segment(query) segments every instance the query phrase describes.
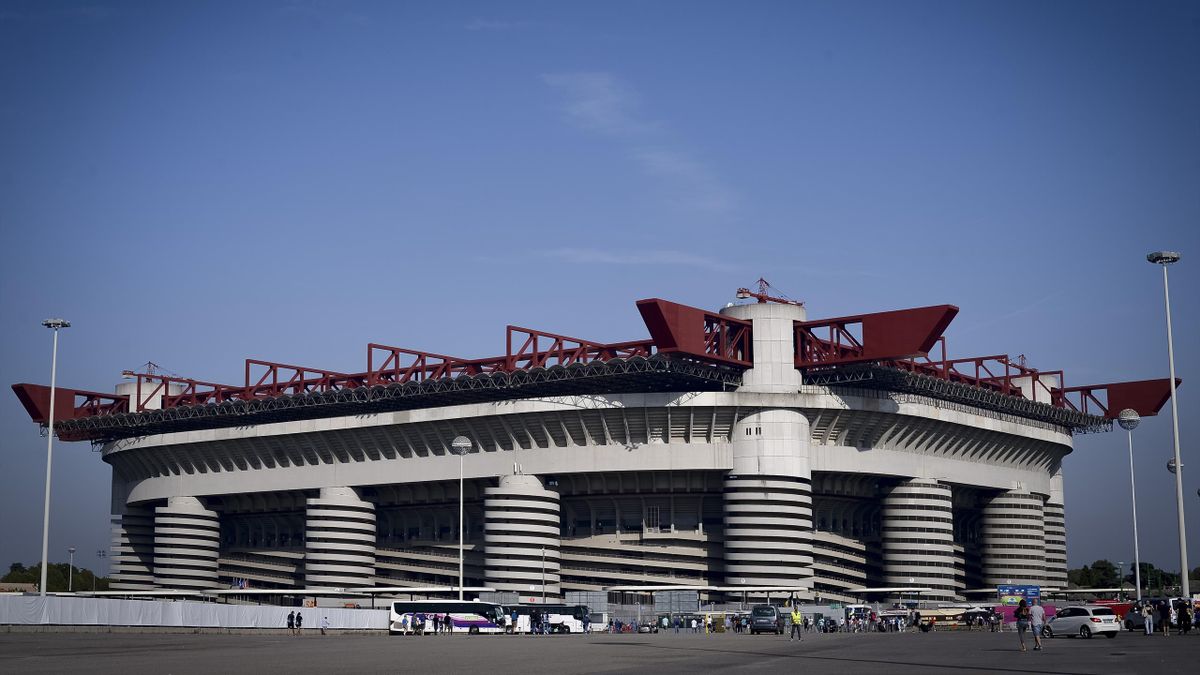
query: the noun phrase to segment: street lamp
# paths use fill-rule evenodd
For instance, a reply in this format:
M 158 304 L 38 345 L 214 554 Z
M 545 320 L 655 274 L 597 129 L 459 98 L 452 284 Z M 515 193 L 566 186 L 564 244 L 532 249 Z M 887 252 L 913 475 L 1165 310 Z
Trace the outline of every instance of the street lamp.
M 102 559 L 107 557 L 107 550 L 101 549 L 96 552 L 97 557 Z M 96 575 L 93 570 L 93 586 L 92 591 L 95 592 L 96 590 Z
M 1183 466 L 1180 456 L 1180 448 L 1173 348 L 1168 276 L 1167 267 L 1179 261 L 1181 257 L 1181 253 L 1170 251 L 1158 251 L 1147 254 L 1147 260 L 1162 267 L 1163 273 L 1169 365 L 1169 380 L 1173 428 L 1175 475 L 1177 506 L 1177 514 L 1181 578 L 1182 584 L 1181 595 L 1186 598 L 1191 598 L 1188 576 L 1187 546 L 1183 495 L 1182 470 Z
M 44 503 L 44 515 L 42 549 L 42 559 L 39 590 L 41 597 L 45 597 L 46 593 L 48 564 L 48 539 L 50 516 L 51 477 L 52 469 L 52 446 L 54 435 L 56 370 L 58 335 L 60 329 L 71 327 L 71 323 L 63 318 L 43 320 L 42 325 L 53 330 L 54 334 L 53 340 L 52 363 L 47 441 L 47 461 Z
M 1134 478 L 1134 462 L 1132 432 L 1140 424 L 1140 415 L 1132 409 L 1125 409 L 1119 412 L 1118 424 L 1128 432 L 1128 438 L 1132 510 L 1133 516 L 1133 530 L 1135 559 L 1134 564 L 1135 570 L 1136 601 L 1141 602 L 1140 567 L 1140 559 L 1136 502 L 1136 490 Z
M 545 605 L 546 599 L 546 577 L 545 554 L 545 547 L 541 546 L 541 570 L 542 574 L 541 591 L 541 599 L 542 605 Z
M 77 547 L 68 547 L 69 557 L 69 561 L 70 573 L 68 579 L 68 592 L 73 592 L 73 576 L 74 574 L 73 557 Z
M 463 462 L 463 458 L 471 449 L 473 445 L 472 441 L 464 436 L 458 436 L 452 440 L 451 451 L 459 457 L 459 517 L 459 554 L 458 597 L 459 602 L 463 600 L 464 572 L 464 532 L 463 528 L 464 518 Z

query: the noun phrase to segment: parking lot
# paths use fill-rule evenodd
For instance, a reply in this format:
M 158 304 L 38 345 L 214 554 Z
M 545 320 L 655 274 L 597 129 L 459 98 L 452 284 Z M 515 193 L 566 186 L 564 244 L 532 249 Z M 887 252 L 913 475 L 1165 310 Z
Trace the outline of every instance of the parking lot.
M 210 675 L 214 673 L 251 672 L 258 674 L 336 672 L 371 673 L 421 672 L 541 675 L 547 673 L 697 673 L 726 670 L 739 672 L 866 673 L 1034 672 L 1043 673 L 1191 673 L 1200 658 L 1200 635 L 1168 638 L 1125 633 L 1116 639 L 1054 639 L 1043 652 L 1019 652 L 1014 633 L 844 634 L 808 635 L 802 644 L 777 636 L 665 634 L 565 636 L 516 636 L 388 637 L 364 634 L 292 637 L 286 634 L 173 634 L 0 632 L 0 673 L 157 673 Z

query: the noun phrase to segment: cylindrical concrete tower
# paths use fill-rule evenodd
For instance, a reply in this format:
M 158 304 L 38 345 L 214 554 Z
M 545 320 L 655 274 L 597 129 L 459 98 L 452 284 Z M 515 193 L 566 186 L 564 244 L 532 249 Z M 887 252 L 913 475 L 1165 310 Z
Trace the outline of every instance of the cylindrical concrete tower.
M 537 476 L 517 474 L 501 476 L 498 487 L 485 488 L 485 584 L 501 592 L 516 592 L 526 597 L 542 598 L 543 591 L 548 600 L 561 598 L 560 573 L 560 501 L 558 492 L 545 489 Z
M 1060 468 L 1051 478 L 1051 489 L 1049 497 L 1046 501 L 1044 515 L 1045 545 L 1046 585 L 1049 587 L 1066 589 L 1068 584 L 1067 571 L 1067 557 L 1063 476 Z
M 155 508 L 153 572 L 156 585 L 161 588 L 186 590 L 214 588 L 218 586 L 218 555 L 220 530 L 218 513 L 205 508 L 201 501 L 194 497 L 170 497 L 167 505 Z
M 376 517 L 374 504 L 361 498 L 352 487 L 321 488 L 320 497 L 306 500 L 305 549 L 305 584 L 310 587 L 359 587 L 372 586 L 375 572 Z
M 155 528 L 155 517 L 149 509 L 134 507 L 123 507 L 124 513 L 112 516 L 111 567 L 110 575 L 112 579 L 111 590 L 153 590 L 155 586 L 153 571 Z
M 809 589 L 796 593 L 800 597 L 811 597 L 813 568 L 811 475 L 808 452 L 810 431 L 808 420 L 798 410 L 785 408 L 764 408 L 742 417 L 735 425 L 732 444 L 733 469 L 726 478 L 724 489 L 724 554 L 726 583 L 733 586 L 783 586 Z M 755 303 L 724 308 L 722 314 L 753 322 L 753 367 L 744 373 L 740 392 L 796 393 L 802 383 L 794 362 L 794 321 L 806 319 L 801 306 L 769 303 Z
M 982 532 L 983 546 L 982 559 L 985 585 L 989 587 L 1008 584 L 1045 585 L 1045 559 L 1043 497 L 1023 490 L 1011 490 L 992 498 L 983 508 Z
M 963 591 L 956 580 L 953 523 L 952 495 L 950 487 L 928 479 L 912 479 L 897 485 L 884 497 L 882 505 L 882 547 L 884 567 L 884 585 L 890 587 L 926 587 L 934 590 L 923 597 L 935 600 L 952 600 Z

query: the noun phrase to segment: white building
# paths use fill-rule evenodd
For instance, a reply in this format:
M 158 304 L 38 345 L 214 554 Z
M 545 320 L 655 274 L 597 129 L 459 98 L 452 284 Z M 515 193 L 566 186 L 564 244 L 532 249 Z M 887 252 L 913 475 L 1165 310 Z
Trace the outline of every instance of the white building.
M 1066 587 L 1066 560 L 1062 460 L 1072 449 L 1073 432 L 1108 429 L 1115 414 L 1102 400 L 1153 415 L 1165 401 L 1163 381 L 1062 390 L 1061 374 L 1039 372 L 1002 357 L 955 362 L 926 357 L 958 309 L 947 306 L 809 322 L 802 306 L 762 298 L 715 313 L 657 300 L 638 302 L 652 339 L 607 346 L 511 327 L 505 357 L 465 360 L 373 345 L 367 372 L 348 375 L 248 361 L 245 386 L 225 387 L 151 374 L 137 376 L 116 395 L 65 390 L 74 400 L 55 427 L 60 438 L 93 440 L 112 469 L 114 589 L 218 589 L 244 578 L 255 588 L 455 585 L 457 581 L 459 459 L 448 450 L 456 436 L 471 438 L 474 448 L 465 458 L 466 583 L 536 597 L 622 585 L 801 586 L 809 599 L 851 600 L 851 587 L 932 587 L 935 599 L 959 599 L 964 590 L 1010 583 Z M 48 394 L 43 386 L 13 385 L 35 421 L 44 423 Z

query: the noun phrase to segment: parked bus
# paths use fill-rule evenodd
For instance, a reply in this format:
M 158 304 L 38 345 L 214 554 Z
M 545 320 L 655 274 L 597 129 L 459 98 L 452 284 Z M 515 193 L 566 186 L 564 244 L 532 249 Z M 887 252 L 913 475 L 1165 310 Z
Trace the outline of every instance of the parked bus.
M 441 618 L 448 614 L 451 618 L 453 633 L 486 634 L 505 633 L 508 618 L 503 607 L 492 603 L 475 601 L 433 600 L 422 601 L 395 601 L 391 604 L 390 613 L 389 634 L 394 635 L 420 633 L 422 621 L 425 626 L 423 633 L 433 633 L 432 617 Z
M 509 612 L 514 609 L 518 612 L 518 617 L 514 632 L 521 633 L 528 633 L 532 631 L 531 618 L 532 612 L 536 610 L 543 614 L 543 620 L 549 624 L 549 631 L 553 633 L 584 633 L 584 619 L 590 615 L 590 608 L 584 605 L 535 604 L 537 605 L 520 605 L 509 608 Z

